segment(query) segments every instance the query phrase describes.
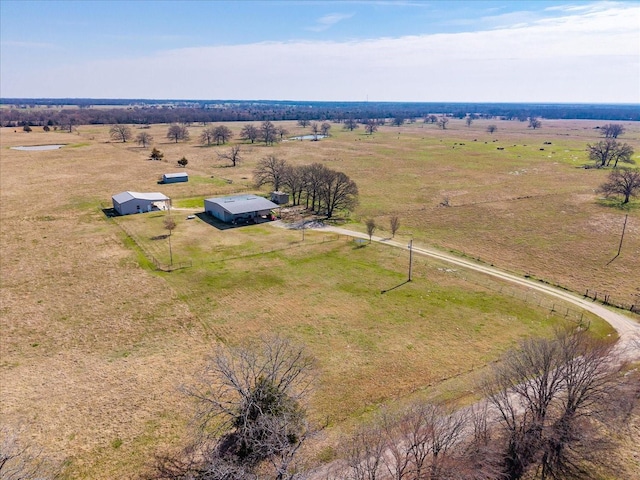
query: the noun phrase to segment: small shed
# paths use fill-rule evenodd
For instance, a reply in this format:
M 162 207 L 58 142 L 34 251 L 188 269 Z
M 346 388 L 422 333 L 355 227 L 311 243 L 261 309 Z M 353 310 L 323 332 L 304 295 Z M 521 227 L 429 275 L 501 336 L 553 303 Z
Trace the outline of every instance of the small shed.
M 184 182 L 188 182 L 188 172 L 180 172 L 178 173 L 171 173 L 163 174 L 162 177 L 161 183 L 165 184 L 174 183 Z
M 235 223 L 254 220 L 260 217 L 269 217 L 272 209 L 278 209 L 278 205 L 263 197 L 249 194 L 250 195 L 241 195 L 210 198 L 204 200 L 204 204 L 205 212 L 226 223 Z
M 170 198 L 159 192 L 142 193 L 138 192 L 126 191 L 112 196 L 112 200 L 115 211 L 120 215 L 124 215 L 154 211 L 167 210 L 170 206 Z
M 279 205 L 285 205 L 289 203 L 289 195 L 285 192 L 277 191 L 275 191 L 271 193 L 271 201 Z

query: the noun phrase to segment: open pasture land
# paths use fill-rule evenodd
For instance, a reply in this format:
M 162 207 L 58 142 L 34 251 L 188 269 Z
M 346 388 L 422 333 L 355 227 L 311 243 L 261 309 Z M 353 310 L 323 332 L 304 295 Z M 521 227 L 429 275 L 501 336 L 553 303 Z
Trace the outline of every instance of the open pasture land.
M 150 148 L 109 141 L 108 126 L 80 126 L 75 133 L 0 130 L 1 350 L 1 423 L 16 428 L 21 424 L 24 437 L 63 465 L 67 478 L 134 478 L 158 449 L 182 444 L 191 410 L 177 386 L 190 382 L 217 341 L 235 342 L 267 332 L 280 332 L 306 343 L 319 360 L 320 378 L 311 413 L 321 418 L 328 414 L 334 429 L 381 404 L 431 390 L 445 380 L 482 367 L 523 336 L 546 333 L 562 319 L 516 297 L 501 295 L 499 282 L 416 257 L 414 281 L 389 291 L 406 280 L 407 253 L 380 245 L 361 245 L 320 232 L 291 231 L 264 224 L 221 230 L 200 219 L 186 220 L 187 213 L 199 213 L 203 207 L 174 211 L 178 224 L 171 237 L 174 261 L 192 260 L 193 267 L 165 273 L 151 271 L 147 255 L 169 258 L 162 213 L 107 219 L 103 213 L 113 194 L 126 190 L 162 192 L 174 199 L 174 206 L 194 207 L 198 198 L 250 190 L 252 171 L 259 159 L 271 153 L 301 165 L 317 161 L 348 174 L 360 187 L 361 205 L 352 216 L 353 228 L 364 228 L 356 222 L 373 216 L 383 228 L 389 215 L 397 214 L 403 223 L 398 237 L 462 252 L 510 270 L 529 273 L 577 290 L 605 285 L 613 296 L 637 294 L 640 256 L 639 211 L 632 207 L 621 257 L 604 267 L 617 250 L 623 212 L 598 204 L 593 191 L 607 173 L 575 168 L 586 161 L 583 145 L 597 140 L 596 122 L 543 122 L 543 130 L 527 131 L 525 123 L 497 121 L 498 133 L 485 134 L 487 122 L 476 121 L 471 127 L 453 121 L 446 131 L 422 124 L 383 128 L 372 136 L 333 127 L 333 137 L 317 142 L 289 141 L 270 147 L 242 144 L 243 159 L 237 168 L 228 167 L 215 153 L 230 146 L 201 147 L 196 140 L 202 127 L 191 127 L 191 141 L 177 144 L 164 139 L 166 124 L 148 128 L 167 161 L 148 161 Z M 189 183 L 158 186 L 159 175 L 179 170 L 175 162 L 184 155 L 188 160 Z M 37 152 L 9 150 L 10 145 L 67 144 L 61 150 Z M 640 149 L 638 127 L 630 124 L 623 139 Z M 597 332 L 606 336 L 611 331 L 594 321 Z M 303 131 L 292 123 L 286 125 L 293 136 Z M 227 124 L 237 136 L 242 125 Z M 448 195 L 451 207 L 437 206 Z

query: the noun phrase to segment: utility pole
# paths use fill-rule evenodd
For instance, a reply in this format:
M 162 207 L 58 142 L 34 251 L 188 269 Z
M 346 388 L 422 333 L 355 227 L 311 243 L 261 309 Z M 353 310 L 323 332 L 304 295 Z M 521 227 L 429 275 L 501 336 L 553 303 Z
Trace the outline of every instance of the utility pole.
M 409 252 L 409 264 L 408 281 L 410 282 L 412 279 L 412 255 L 413 257 L 412 248 L 412 238 L 409 242 L 408 246 Z

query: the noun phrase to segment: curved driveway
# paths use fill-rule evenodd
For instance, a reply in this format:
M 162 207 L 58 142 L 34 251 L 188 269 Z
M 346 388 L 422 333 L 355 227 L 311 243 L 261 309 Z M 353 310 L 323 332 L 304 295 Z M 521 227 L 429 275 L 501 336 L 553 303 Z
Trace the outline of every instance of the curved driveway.
M 636 361 L 640 360 L 640 323 L 621 313 L 609 309 L 598 303 L 546 284 L 541 283 L 504 272 L 496 268 L 480 264 L 432 249 L 418 247 L 413 244 L 412 249 L 415 254 L 423 255 L 502 279 L 506 281 L 524 286 L 563 300 L 579 307 L 596 315 L 606 321 L 618 332 L 620 339 L 617 345 L 617 352 L 620 360 Z M 326 226 L 322 227 L 313 227 L 313 229 L 332 232 L 357 238 L 370 239 L 367 234 L 337 227 Z M 408 246 L 395 240 L 373 236 L 371 240 L 377 242 L 408 250 Z

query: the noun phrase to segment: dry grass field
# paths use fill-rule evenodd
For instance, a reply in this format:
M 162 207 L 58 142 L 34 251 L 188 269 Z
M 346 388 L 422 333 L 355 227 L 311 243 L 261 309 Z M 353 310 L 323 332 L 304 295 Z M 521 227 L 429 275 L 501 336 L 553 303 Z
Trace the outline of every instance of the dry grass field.
M 360 206 L 350 217 L 351 228 L 364 230 L 361 220 L 372 217 L 385 229 L 390 215 L 398 214 L 402 224 L 398 237 L 449 250 L 580 292 L 598 290 L 626 303 L 640 303 L 640 209 L 637 201 L 625 212 L 600 202 L 594 192 L 607 172 L 577 168 L 586 162 L 585 144 L 599 140 L 595 127 L 604 121 L 544 121 L 541 130 L 530 131 L 520 122 L 452 122 L 446 131 L 422 123 L 383 128 L 371 137 L 360 129 L 348 133 L 333 125 L 332 137 L 318 142 L 288 141 L 272 146 L 242 144 L 242 163 L 233 169 L 216 157 L 230 146 L 200 147 L 197 140 L 202 127 L 190 127 L 191 141 L 177 144 L 164 139 L 167 125 L 153 125 L 149 130 L 166 161 L 148 161 L 150 148 L 109 141 L 108 126 L 81 126 L 73 133 L 0 129 L 0 222 L 1 260 L 0 422 L 21 433 L 25 441 L 41 447 L 51 460 L 62 463 L 66 478 L 136 478 L 158 449 L 180 446 L 188 425 L 191 404 L 177 390 L 181 384 L 190 382 L 217 341 L 236 342 L 247 336 L 278 331 L 306 343 L 320 361 L 320 383 L 312 404 L 315 416 L 329 416 L 333 430 L 383 404 L 416 394 L 433 395 L 458 377 L 480 368 L 522 337 L 547 332 L 560 319 L 529 303 L 499 294 L 500 284 L 423 259 L 416 259 L 414 282 L 384 294 L 379 292 L 405 281 L 407 254 L 378 245 L 362 246 L 318 232 L 307 232 L 303 243 L 300 233 L 263 224 L 221 231 L 198 218 L 186 221 L 186 210 L 175 213 L 178 224 L 171 238 L 175 261 L 192 261 L 193 267 L 166 273 L 154 272 L 148 265 L 149 254 L 165 262 L 169 256 L 160 213 L 107 219 L 102 212 L 113 194 L 126 190 L 164 192 L 180 208 L 205 197 L 251 190 L 252 170 L 261 157 L 271 153 L 297 164 L 320 162 L 347 174 L 359 184 Z M 158 186 L 160 174 L 180 171 L 175 162 L 184 155 L 188 160 L 189 183 Z M 9 146 L 65 143 L 61 150 L 33 152 L 10 150 Z M 621 139 L 640 151 L 640 125 L 625 124 L 627 132 Z M 630 215 L 621 256 L 607 265 L 617 251 L 625 213 Z M 468 384 L 442 395 L 460 397 L 472 394 Z M 487 123 L 497 123 L 497 133 L 486 134 Z M 291 135 L 304 131 L 287 122 Z M 243 125 L 227 124 L 237 135 Z M 610 331 L 594 321 L 600 335 Z M 447 197 L 451 207 L 438 206 Z

